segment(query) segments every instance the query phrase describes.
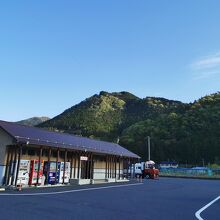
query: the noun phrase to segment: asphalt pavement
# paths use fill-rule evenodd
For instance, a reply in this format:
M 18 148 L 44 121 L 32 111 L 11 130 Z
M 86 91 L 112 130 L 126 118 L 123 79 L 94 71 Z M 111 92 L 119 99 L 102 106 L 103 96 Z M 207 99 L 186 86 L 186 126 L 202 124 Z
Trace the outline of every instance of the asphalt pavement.
M 80 220 L 88 219 L 95 220 L 136 220 L 147 219 L 156 220 L 184 220 L 197 219 L 194 214 L 201 208 L 220 195 L 220 180 L 203 180 L 189 179 L 167 178 L 161 178 L 158 180 L 146 180 L 141 184 L 133 181 L 130 185 L 124 183 L 112 184 L 107 184 L 88 186 L 72 187 L 72 186 L 41 189 L 30 189 L 19 192 L 10 191 L 0 192 L 0 220 L 8 220 L 12 219 L 21 220 L 30 219 L 35 220 L 42 220 L 46 219 L 53 220 L 63 219 Z M 218 201 L 202 212 L 201 217 L 207 220 L 219 220 L 220 201 Z

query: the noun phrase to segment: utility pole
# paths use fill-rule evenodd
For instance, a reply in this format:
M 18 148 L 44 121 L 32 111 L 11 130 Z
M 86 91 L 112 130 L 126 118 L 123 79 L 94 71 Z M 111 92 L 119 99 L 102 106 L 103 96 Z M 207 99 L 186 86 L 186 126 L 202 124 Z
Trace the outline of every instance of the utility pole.
M 205 167 L 205 162 L 203 157 L 202 159 L 203 167 Z
M 150 136 L 147 136 L 148 144 L 148 161 L 150 161 L 150 152 L 151 154 L 150 149 Z

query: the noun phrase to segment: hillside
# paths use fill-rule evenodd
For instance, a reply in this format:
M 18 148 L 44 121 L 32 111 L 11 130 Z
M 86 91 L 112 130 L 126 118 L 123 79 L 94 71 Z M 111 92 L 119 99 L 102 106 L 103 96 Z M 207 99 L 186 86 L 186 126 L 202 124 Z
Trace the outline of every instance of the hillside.
M 124 130 L 121 136 L 121 143 L 131 149 L 135 149 L 134 151 L 142 155 L 147 155 L 146 138 L 147 134 L 151 136 L 152 144 L 152 155 L 157 161 L 166 160 L 175 160 L 184 164 L 195 164 L 202 165 L 203 161 L 206 163 L 220 163 L 220 93 L 216 93 L 202 98 L 189 105 L 189 107 L 184 113 L 178 113 L 172 112 L 168 114 L 161 115 L 157 118 L 144 120 L 136 123 Z
M 181 163 L 194 164 L 201 164 L 203 160 L 207 163 L 220 162 L 220 93 L 216 93 L 202 98 L 193 103 L 187 104 L 177 101 L 153 97 L 139 98 L 128 92 L 113 93 L 102 92 L 98 95 L 95 95 L 68 109 L 58 116 L 39 125 L 39 127 L 43 127 L 52 130 L 57 130 L 74 134 L 115 142 L 119 139 L 121 144 L 131 150 L 140 155 L 145 159 L 147 158 L 146 136 L 151 136 L 152 146 L 152 158 L 157 161 L 166 160 L 175 160 Z
M 148 97 L 144 99 L 141 99 L 127 92 L 114 93 L 100 92 L 100 95 L 95 95 L 68 109 L 56 117 L 39 125 L 41 127 L 45 127 L 54 130 L 58 130 L 78 135 L 93 137 L 110 141 L 116 141 L 121 134 L 122 131 L 129 126 L 139 121 L 149 118 L 154 118 L 161 114 L 166 114 L 170 112 L 180 112 L 185 110 L 186 105 L 176 101 L 172 101 L 160 98 L 154 98 Z
M 19 121 L 17 123 L 29 126 L 37 126 L 37 125 L 46 121 L 50 119 L 51 118 L 45 117 L 33 117 L 31 118 Z

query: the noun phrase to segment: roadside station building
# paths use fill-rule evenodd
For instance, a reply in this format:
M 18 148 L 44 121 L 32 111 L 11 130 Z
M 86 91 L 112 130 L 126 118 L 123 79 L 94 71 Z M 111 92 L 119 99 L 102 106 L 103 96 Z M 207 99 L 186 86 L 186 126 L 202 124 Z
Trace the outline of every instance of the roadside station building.
M 129 164 L 137 161 L 140 157 L 117 144 L 61 133 L 48 131 L 43 129 L 35 128 L 10 122 L 0 121 L 0 185 L 10 186 L 27 185 L 62 184 L 68 183 L 75 184 L 89 184 L 103 181 L 106 182 L 114 182 L 127 180 L 128 175 L 128 170 Z

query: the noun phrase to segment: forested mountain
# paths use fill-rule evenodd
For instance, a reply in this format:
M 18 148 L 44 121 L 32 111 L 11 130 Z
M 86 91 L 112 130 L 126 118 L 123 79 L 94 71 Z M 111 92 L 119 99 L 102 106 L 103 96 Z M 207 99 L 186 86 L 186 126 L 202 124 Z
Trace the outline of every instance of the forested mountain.
M 206 163 L 219 163 L 220 157 L 220 93 L 216 93 L 211 95 L 206 96 L 193 103 L 188 104 L 177 101 L 169 100 L 163 98 L 149 97 L 142 99 L 137 97 L 130 93 L 126 92 L 114 93 L 100 92 L 100 95 L 95 95 L 72 107 L 56 117 L 39 125 L 41 127 L 57 130 L 70 133 L 115 142 L 120 139 L 120 144 L 124 146 L 143 157 L 143 159 L 147 159 L 147 150 L 146 137 L 151 136 L 152 152 L 152 158 L 157 161 L 168 160 L 174 160 L 180 163 L 195 164 L 200 164 L 204 161 Z
M 46 121 L 50 119 L 51 118 L 45 117 L 33 117 L 31 118 L 19 121 L 17 123 L 29 126 L 35 126 Z

